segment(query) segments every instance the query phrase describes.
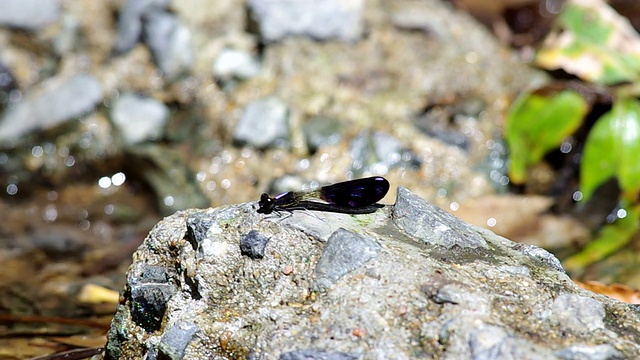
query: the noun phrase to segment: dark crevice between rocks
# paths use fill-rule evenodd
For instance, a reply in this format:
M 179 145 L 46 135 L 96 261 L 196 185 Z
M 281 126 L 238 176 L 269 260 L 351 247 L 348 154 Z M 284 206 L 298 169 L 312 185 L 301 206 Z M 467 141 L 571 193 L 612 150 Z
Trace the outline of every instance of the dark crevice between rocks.
M 197 280 L 195 278 L 188 276 L 186 272 L 184 274 L 185 283 L 189 288 L 189 294 L 193 300 L 201 300 L 202 296 L 199 291 L 199 284 Z

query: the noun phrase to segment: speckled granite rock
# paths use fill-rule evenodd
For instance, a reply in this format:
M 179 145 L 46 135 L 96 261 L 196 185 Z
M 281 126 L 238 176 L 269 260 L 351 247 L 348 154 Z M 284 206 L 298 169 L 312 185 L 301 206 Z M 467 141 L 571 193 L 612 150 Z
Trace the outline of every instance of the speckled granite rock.
M 453 217 L 403 188 L 398 189 L 397 204 L 363 216 L 303 211 L 288 214 L 263 216 L 255 211 L 255 202 L 212 209 L 182 211 L 162 221 L 154 228 L 134 256 L 123 299 L 110 329 L 107 358 L 116 359 L 166 358 L 173 359 L 388 359 L 434 358 L 439 359 L 600 359 L 637 358 L 640 354 L 640 322 L 637 308 L 581 289 L 568 278 L 556 258 L 542 249 L 515 243 Z M 248 235 L 268 240 L 262 259 L 242 255 L 241 240 Z

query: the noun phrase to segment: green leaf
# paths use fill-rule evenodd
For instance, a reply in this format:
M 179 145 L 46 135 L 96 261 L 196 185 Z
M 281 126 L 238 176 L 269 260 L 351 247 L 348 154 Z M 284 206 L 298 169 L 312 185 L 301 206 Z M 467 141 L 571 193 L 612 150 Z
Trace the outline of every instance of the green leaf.
M 560 25 L 580 36 L 580 40 L 584 40 L 590 43 L 601 45 L 605 45 L 611 34 L 614 30 L 614 26 L 610 24 L 598 14 L 594 10 L 596 9 L 580 5 L 570 2 L 567 6 L 560 14 L 558 21 Z
M 538 65 L 547 69 L 562 69 L 587 81 L 604 84 L 615 84 L 627 81 L 637 81 L 640 77 L 640 37 L 626 18 L 620 15 L 603 1 L 588 2 L 569 0 L 564 9 L 556 19 L 555 28 L 550 32 L 542 46 L 538 51 L 536 58 Z
M 589 133 L 585 143 L 580 172 L 580 186 L 585 201 L 590 199 L 597 187 L 612 177 L 616 177 L 623 192 L 623 196 L 628 199 L 634 199 L 640 190 L 640 101 L 633 99 L 622 99 L 615 102 L 612 109 L 598 120 Z
M 549 96 L 533 94 L 524 94 L 512 106 L 507 116 L 506 133 L 506 138 L 510 151 L 510 167 L 509 174 L 512 182 L 519 184 L 525 181 L 528 167 L 539 162 L 547 152 L 558 147 L 566 137 L 573 133 L 580 125 L 588 109 L 588 104 L 576 91 L 564 90 Z
M 614 222 L 603 227 L 597 237 L 588 243 L 582 251 L 566 259 L 563 263 L 564 268 L 570 272 L 579 272 L 591 264 L 596 262 L 614 253 L 629 243 L 638 229 L 638 221 L 640 218 L 640 210 L 637 205 L 632 207 L 628 207 L 626 217 L 618 219 Z

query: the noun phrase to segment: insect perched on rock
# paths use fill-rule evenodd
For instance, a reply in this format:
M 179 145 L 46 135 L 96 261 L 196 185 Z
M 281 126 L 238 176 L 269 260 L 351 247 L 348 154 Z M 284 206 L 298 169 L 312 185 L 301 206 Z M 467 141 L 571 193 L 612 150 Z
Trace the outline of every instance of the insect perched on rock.
M 258 203 L 259 207 L 257 211 L 260 213 L 269 214 L 275 211 L 311 210 L 352 214 L 362 214 L 371 213 L 384 206 L 376 203 L 385 196 L 389 189 L 389 183 L 384 177 L 376 176 L 372 177 L 352 180 L 329 185 L 312 190 L 304 191 L 290 191 L 271 197 L 267 193 L 263 193 Z M 319 199 L 325 202 L 314 201 Z

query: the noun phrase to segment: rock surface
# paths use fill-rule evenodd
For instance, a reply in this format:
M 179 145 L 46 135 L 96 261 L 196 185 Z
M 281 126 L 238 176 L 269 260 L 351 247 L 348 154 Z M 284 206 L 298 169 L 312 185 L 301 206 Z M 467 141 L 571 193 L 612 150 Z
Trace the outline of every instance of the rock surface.
M 135 359 L 146 358 L 195 359 L 249 358 L 254 359 L 399 359 L 422 358 L 453 359 L 600 359 L 639 358 L 640 321 L 635 307 L 581 289 L 570 280 L 555 257 L 544 250 L 532 246 L 513 243 L 486 230 L 464 223 L 405 189 L 399 187 L 397 203 L 365 216 L 304 211 L 264 216 L 257 213 L 255 202 L 206 210 L 181 211 L 157 224 L 134 256 L 122 302 L 110 329 L 107 358 Z M 242 255 L 241 239 L 268 238 L 263 258 Z

